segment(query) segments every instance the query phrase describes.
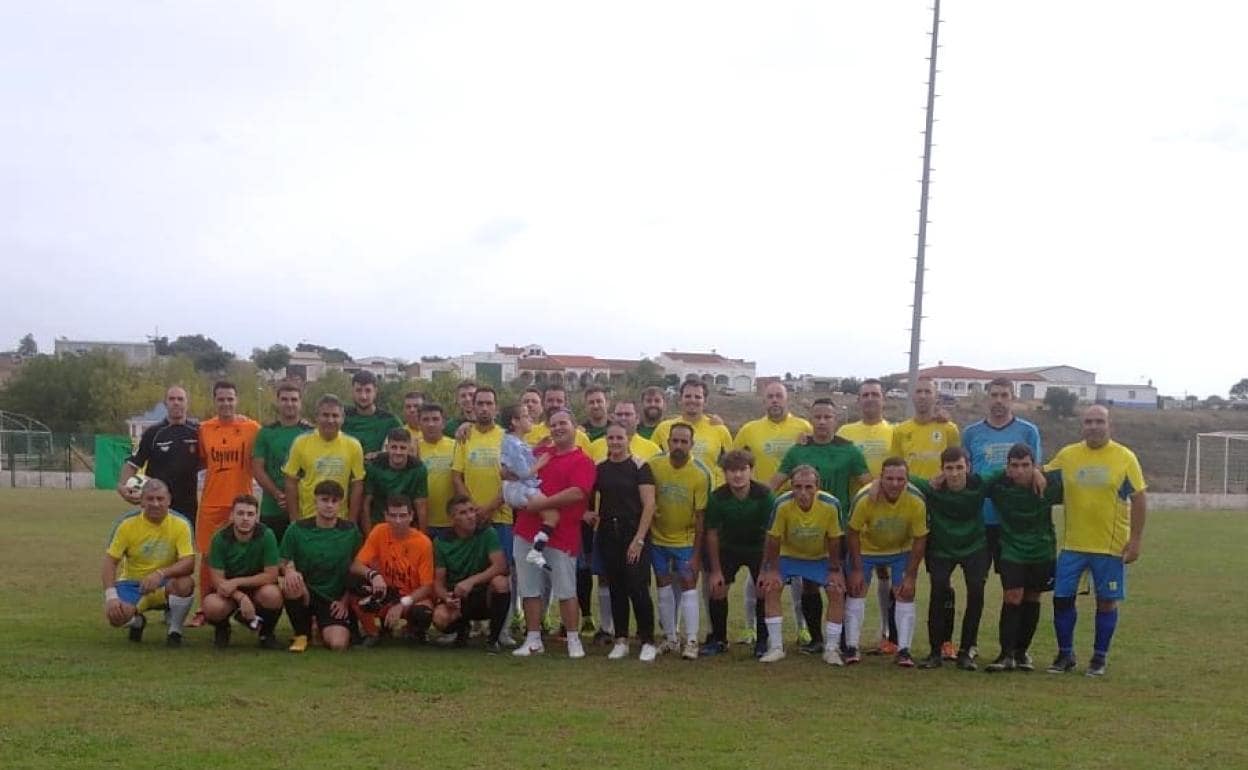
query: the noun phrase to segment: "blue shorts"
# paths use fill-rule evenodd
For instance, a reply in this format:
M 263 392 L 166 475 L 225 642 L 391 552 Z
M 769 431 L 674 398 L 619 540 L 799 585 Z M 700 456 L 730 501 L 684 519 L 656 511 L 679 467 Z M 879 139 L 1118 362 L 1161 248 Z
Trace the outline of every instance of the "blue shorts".
M 451 540 L 454 536 L 453 531 L 453 527 L 448 526 L 444 527 L 432 526 L 428 529 L 431 540 L 435 541 L 440 540 Z
M 828 578 L 828 559 L 805 559 L 781 556 L 779 560 L 779 569 L 784 583 L 797 578 L 822 586 L 826 585 Z
M 1097 600 L 1125 600 L 1125 566 L 1120 556 L 1064 550 L 1058 554 L 1056 563 L 1054 593 L 1054 598 L 1067 598 L 1076 596 L 1082 575 L 1086 570 L 1091 572 Z
M 687 581 L 693 577 L 691 563 L 694 552 L 693 546 L 669 546 L 651 545 L 651 552 L 652 565 L 657 578 L 669 578 L 674 572 Z
M 115 584 L 119 599 L 125 604 L 137 607 L 144 594 L 140 591 L 140 581 L 136 580 L 119 580 Z M 169 581 L 167 578 L 161 582 L 160 587 L 162 590 Z
M 862 555 L 864 579 L 865 585 L 869 587 L 873 579 L 876 567 L 884 567 L 889 569 L 892 583 L 899 586 L 903 580 L 905 570 L 910 555 L 908 551 L 897 554 L 887 555 Z
M 513 528 L 512 524 L 493 523 L 493 527 L 497 535 L 509 566 L 514 565 L 513 542 Z

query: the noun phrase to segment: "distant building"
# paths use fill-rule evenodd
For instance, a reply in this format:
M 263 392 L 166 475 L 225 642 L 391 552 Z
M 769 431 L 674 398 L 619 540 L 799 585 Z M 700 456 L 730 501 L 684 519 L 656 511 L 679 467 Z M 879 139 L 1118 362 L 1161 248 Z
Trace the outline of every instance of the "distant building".
M 999 377 L 1006 377 L 1014 383 L 1016 395 L 1022 400 L 1031 400 L 1037 397 L 1035 393 L 1037 386 L 1043 387 L 1043 380 L 1038 375 L 1023 373 L 1007 373 L 961 366 L 940 364 L 919 370 L 919 377 L 932 380 L 938 394 L 961 398 L 986 391 L 989 381 Z M 901 386 L 908 386 L 908 377 L 903 374 L 900 378 Z
M 54 354 L 59 357 L 66 355 L 81 355 L 93 352 L 108 352 L 121 354 L 130 366 L 143 366 L 152 362 L 156 356 L 155 344 L 151 342 L 123 342 L 79 340 L 71 340 L 61 337 L 54 340 Z
M 166 418 L 168 413 L 165 403 L 161 401 L 156 403 L 151 409 L 144 413 L 130 417 L 126 422 L 132 446 L 136 448 L 143 433 L 147 428 L 160 422 Z
M 1052 366 L 1033 367 L 997 372 L 1001 376 L 1006 376 L 1019 383 L 1016 387 L 1017 396 L 1023 400 L 1043 400 L 1049 387 L 1060 387 L 1074 393 L 1082 401 L 1089 402 L 1098 399 L 1094 372 L 1067 365 L 1054 365 Z M 1029 382 L 1025 381 L 1030 377 L 1037 378 Z
M 391 358 L 379 356 L 368 356 L 370 357 L 355 358 L 341 365 L 343 371 L 352 374 L 358 371 L 368 371 L 380 380 L 388 380 L 399 379 L 403 372 L 403 368 L 398 360 Z
M 1096 403 L 1108 406 L 1142 409 L 1158 409 L 1158 390 L 1150 384 L 1142 385 L 1097 384 L 1096 389 Z
M 668 375 L 676 375 L 680 381 L 695 379 L 703 381 L 714 390 L 723 387 L 730 387 L 739 392 L 749 392 L 755 390 L 756 362 L 724 357 L 713 351 L 709 353 L 696 353 L 668 351 L 660 354 L 653 359 Z
M 293 351 L 290 355 L 290 359 L 282 374 L 282 379 L 306 383 L 317 381 L 325 375 L 329 368 L 319 352 L 311 351 Z

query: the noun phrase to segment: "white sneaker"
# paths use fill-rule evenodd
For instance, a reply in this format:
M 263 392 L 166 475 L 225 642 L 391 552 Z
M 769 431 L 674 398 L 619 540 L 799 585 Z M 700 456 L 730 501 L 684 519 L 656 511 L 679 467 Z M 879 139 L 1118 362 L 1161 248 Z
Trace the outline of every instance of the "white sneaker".
M 627 657 L 629 653 L 628 643 L 625 641 L 617 641 L 607 656 L 609 660 L 617 660 Z
M 698 658 L 699 650 L 699 644 L 696 638 L 690 638 L 685 641 L 681 655 L 683 658 L 689 660 L 695 660 Z
M 834 647 L 825 649 L 822 655 L 822 658 L 825 663 L 835 666 L 844 666 L 844 662 L 837 648 Z
M 678 641 L 671 639 L 666 639 L 657 646 L 656 654 L 666 654 L 678 652 L 681 649 Z
M 646 643 L 642 645 L 639 656 L 640 661 L 649 663 L 654 661 L 658 654 L 658 649 L 655 645 Z
M 569 658 L 574 659 L 585 658 L 585 652 L 582 644 L 578 638 L 574 637 L 569 637 L 567 648 Z
M 514 639 L 511 635 L 509 630 L 505 626 L 500 632 L 498 638 L 498 642 L 505 647 L 515 647 L 516 643 Z
M 539 655 L 545 653 L 544 646 L 541 642 L 532 643 L 526 642 L 515 649 L 512 654 L 518 657 L 528 657 L 534 655 Z
M 773 649 L 770 649 L 759 658 L 759 663 L 773 663 L 782 660 L 787 656 L 782 647 Z
M 526 554 L 525 559 L 526 562 L 533 565 L 544 568 L 547 566 L 547 561 L 541 550 L 532 549 Z

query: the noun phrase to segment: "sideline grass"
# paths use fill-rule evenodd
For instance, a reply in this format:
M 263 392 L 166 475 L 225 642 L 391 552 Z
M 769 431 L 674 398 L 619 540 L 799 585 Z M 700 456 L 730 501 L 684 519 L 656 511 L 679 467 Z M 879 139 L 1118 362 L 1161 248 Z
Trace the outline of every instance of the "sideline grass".
M 154 762 L 174 768 L 257 766 L 377 768 L 437 764 L 447 767 L 795 767 L 845 763 L 865 767 L 1156 767 L 1248 765 L 1248 674 L 1239 659 L 1248 630 L 1248 599 L 1236 585 L 1242 578 L 1248 520 L 1243 513 L 1159 512 L 1150 515 L 1143 560 L 1129 572 L 1129 594 L 1106 677 L 907 671 L 873 657 L 851 670 L 832 670 L 816 659 L 794 654 L 773 668 L 760 666 L 738 645 L 729 657 L 692 663 L 665 658 L 648 667 L 635 660 L 609 662 L 599 647 L 585 661 L 568 661 L 554 644 L 544 659 L 520 660 L 480 652 L 391 648 L 334 655 L 318 649 L 301 656 L 259 652 L 240 628 L 229 651 L 212 649 L 209 629 L 191 630 L 183 650 L 164 649 L 158 620 L 140 648 L 101 619 L 98 572 L 104 537 L 123 506 L 113 493 L 0 489 L 0 589 L 6 621 L 0 624 L 0 765 L 7 767 L 123 767 Z M 980 644 L 985 654 L 994 654 L 1000 587 L 991 579 Z M 1077 653 L 1085 664 L 1090 648 L 1092 607 L 1082 598 Z M 1047 603 L 1034 652 L 1045 664 L 1055 652 Z M 916 651 L 926 648 L 925 626 L 916 633 Z M 873 597 L 866 630 L 876 627 Z M 733 629 L 738 626 L 739 602 L 733 600 Z

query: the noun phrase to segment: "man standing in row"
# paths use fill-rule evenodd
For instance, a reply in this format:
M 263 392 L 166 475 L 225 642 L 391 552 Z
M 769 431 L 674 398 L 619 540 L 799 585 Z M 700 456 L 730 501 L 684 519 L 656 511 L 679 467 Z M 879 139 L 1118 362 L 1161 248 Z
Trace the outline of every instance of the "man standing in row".
M 606 389 L 599 385 L 591 385 L 585 389 L 582 396 L 586 410 L 587 419 L 581 426 L 591 442 L 605 436 L 606 428 L 609 423 L 608 408 L 609 404 Z
M 444 414 L 441 406 L 432 403 L 422 405 L 419 414 L 420 432 L 416 438 L 416 455 L 425 466 L 428 495 L 428 534 L 435 539 L 447 533 L 451 525 L 448 503 L 455 494 L 452 467 L 455 450 L 455 441 L 443 434 Z
M 129 503 L 138 505 L 142 492 L 127 488 L 128 480 L 142 469 L 147 477 L 162 481 L 171 497 L 172 509 L 183 515 L 194 526 L 198 512 L 199 426 L 197 421 L 188 417 L 189 404 L 186 389 L 176 385 L 168 388 L 165 398 L 166 418 L 143 431 L 136 452 L 128 457 L 119 476 L 117 488 L 119 495 Z
M 250 496 L 252 490 L 253 450 L 260 427 L 256 421 L 237 414 L 237 388 L 232 382 L 218 381 L 212 386 L 216 416 L 200 424 L 199 450 L 204 471 L 204 483 L 195 535 L 197 551 L 211 561 L 210 550 L 213 538 L 219 530 L 229 522 L 235 499 L 241 496 Z M 200 603 L 211 590 L 211 571 L 201 564 L 199 580 Z M 202 608 L 188 625 L 197 627 L 205 623 Z
M 637 428 L 637 433 L 645 439 L 653 440 L 653 435 L 658 426 L 662 422 L 666 407 L 666 402 L 663 389 L 656 386 L 651 386 L 644 389 L 641 395 L 642 409 L 641 418 Z
M 341 432 L 343 413 L 341 401 L 335 395 L 329 394 L 320 397 L 316 406 L 317 430 L 300 435 L 292 442 L 288 459 L 282 470 L 285 480 L 286 510 L 292 523 L 317 515 L 315 490 L 323 481 L 333 481 L 349 493 L 348 510 L 342 513 L 353 522 L 359 520 L 363 499 L 364 453 L 359 441 Z
M 463 380 L 456 386 L 456 402 L 458 413 L 455 417 L 447 420 L 444 430 L 445 436 L 455 438 L 461 425 L 466 424 L 472 425 L 475 421 L 475 393 L 477 388 L 476 383 L 470 380 Z
M 402 423 L 390 412 L 378 406 L 376 402 L 378 393 L 376 377 L 370 371 L 360 370 L 352 376 L 352 387 L 353 405 L 345 410 L 342 429 L 344 433 L 357 439 L 363 448 L 366 460 L 371 460 L 380 453 L 384 446 L 385 439 L 390 431 L 402 427 Z
M 652 440 L 661 447 L 667 447 L 671 428 L 678 424 L 688 425 L 694 431 L 691 455 L 711 471 L 714 487 L 723 484 L 723 478 L 719 463 L 721 455 L 732 449 L 732 438 L 728 429 L 718 420 L 713 419 L 705 413 L 707 398 L 707 386 L 699 380 L 688 380 L 680 385 L 681 413 L 679 417 L 664 420 L 655 430 Z
M 637 408 L 635 402 L 628 400 L 616 401 L 613 410 L 613 421 L 625 429 L 628 440 L 629 453 L 644 462 L 648 461 L 663 451 L 659 446 L 639 434 Z M 600 463 L 607 458 L 609 450 L 605 436 L 591 442 L 588 454 L 595 463 Z
M 1118 603 L 1125 598 L 1125 566 L 1139 559 L 1146 516 L 1145 481 L 1137 458 L 1131 450 L 1110 439 L 1109 412 L 1104 406 L 1088 406 L 1082 417 L 1083 441 L 1063 448 L 1045 468 L 1062 472 L 1064 490 L 1065 520 L 1063 544 L 1057 559 L 1054 595 L 1054 622 L 1058 648 L 1058 655 L 1049 669 L 1049 673 L 1063 673 L 1076 667 L 1073 644 L 1077 615 L 1074 599 L 1080 578 L 1086 570 L 1092 574 L 1096 597 L 1095 640 L 1087 675 L 1104 676 L 1110 644 L 1118 621 Z
M 291 446 L 297 437 L 314 429 L 312 424 L 301 418 L 301 392 L 294 383 L 285 382 L 277 387 L 277 420 L 261 428 L 257 434 L 252 463 L 253 476 L 263 491 L 260 514 L 262 522 L 271 529 L 279 543 L 290 520 L 285 505 L 285 490 L 286 478 L 281 469 L 288 460 Z

